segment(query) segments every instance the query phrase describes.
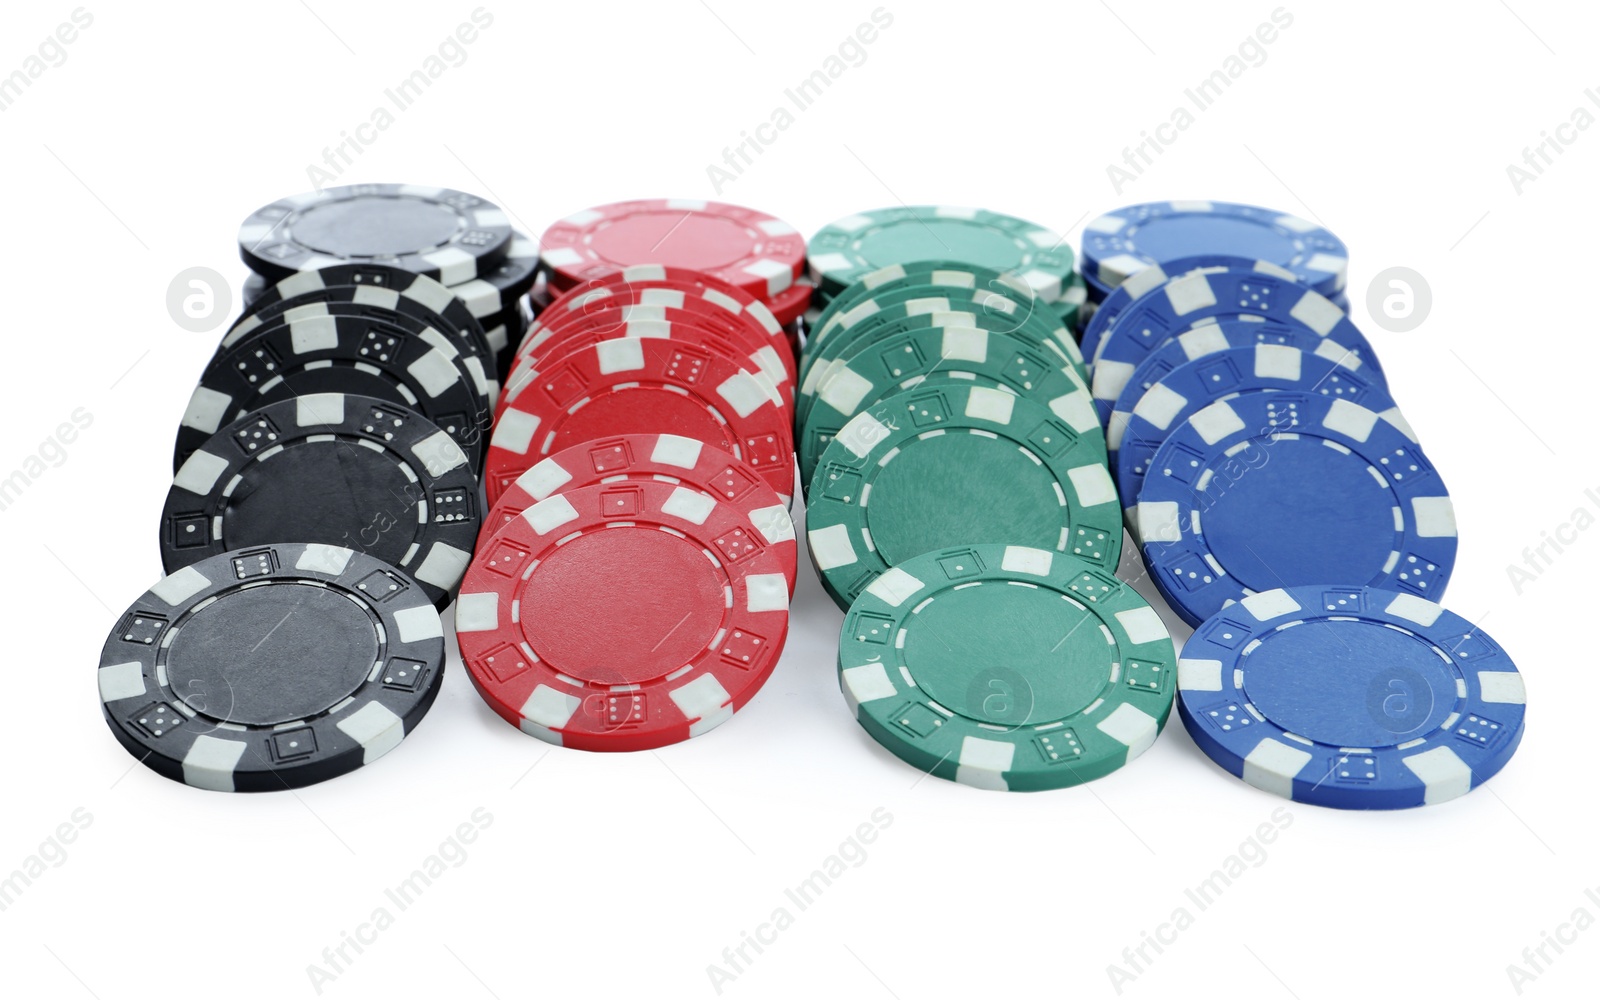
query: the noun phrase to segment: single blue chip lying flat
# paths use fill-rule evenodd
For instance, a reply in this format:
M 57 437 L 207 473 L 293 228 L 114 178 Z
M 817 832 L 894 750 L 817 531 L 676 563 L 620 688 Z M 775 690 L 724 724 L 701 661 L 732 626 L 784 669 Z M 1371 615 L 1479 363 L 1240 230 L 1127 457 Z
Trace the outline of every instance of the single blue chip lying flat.
M 1160 446 L 1146 473 L 1135 514 L 1144 558 L 1157 585 L 1175 612 L 1194 626 L 1252 593 L 1333 580 L 1386 588 L 1432 599 L 1442 596 L 1457 554 L 1454 510 L 1443 482 L 1397 411 L 1378 412 L 1348 400 L 1288 391 L 1256 392 L 1215 402 L 1195 413 Z
M 1179 709 L 1184 725 L 1201 750 L 1217 764 L 1257 788 L 1300 802 L 1349 809 L 1396 809 L 1443 802 L 1468 792 L 1500 771 L 1514 754 L 1524 731 L 1525 695 L 1523 680 L 1511 659 L 1492 639 L 1459 616 L 1413 595 L 1362 587 L 1306 586 L 1258 593 L 1224 609 L 1199 627 L 1183 648 L 1179 664 Z
M 1148 203 L 1124 207 L 1096 218 L 1086 225 L 1082 245 L 1082 269 L 1112 289 L 1142 269 L 1198 254 L 1226 254 L 1271 262 L 1293 272 L 1304 284 L 1328 296 L 1344 289 L 1349 255 L 1344 243 L 1329 230 L 1312 222 L 1266 208 L 1226 202 L 1176 201 Z
M 1206 321 L 1253 317 L 1281 325 L 1299 325 L 1336 344 L 1353 345 L 1364 338 L 1338 305 L 1299 283 L 1262 269 L 1228 269 L 1217 271 L 1194 271 L 1173 279 L 1133 302 L 1115 321 L 1097 347 L 1093 368 L 1092 392 L 1101 421 L 1108 421 L 1113 405 L 1141 362 L 1169 339 Z M 1381 373 L 1377 357 L 1369 352 L 1362 359 Z
M 1361 362 L 1375 355 L 1371 346 L 1357 330 L 1357 343 L 1339 344 L 1302 326 L 1271 323 L 1251 317 L 1203 324 L 1170 339 L 1141 362 L 1121 391 L 1106 425 L 1108 449 L 1114 468 L 1131 413 L 1148 390 L 1167 374 L 1182 365 L 1221 351 L 1266 344 L 1295 348 L 1361 370 L 1364 375 L 1382 381 L 1381 372 Z
M 1263 344 L 1214 353 L 1178 367 L 1156 383 L 1142 398 L 1128 417 L 1115 465 L 1115 478 L 1135 539 L 1139 536 L 1132 512 L 1150 463 L 1169 434 L 1195 413 L 1218 400 L 1261 391 L 1296 391 L 1325 398 L 1347 400 L 1379 413 L 1394 410 L 1396 405 L 1379 379 L 1353 359 L 1347 364 L 1314 355 L 1293 347 Z

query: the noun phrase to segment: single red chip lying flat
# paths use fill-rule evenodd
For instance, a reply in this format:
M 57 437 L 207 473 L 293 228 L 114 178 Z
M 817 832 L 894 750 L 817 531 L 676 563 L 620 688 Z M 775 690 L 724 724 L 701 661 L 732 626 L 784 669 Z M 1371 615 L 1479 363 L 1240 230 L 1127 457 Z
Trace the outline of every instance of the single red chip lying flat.
M 551 496 L 586 486 L 647 479 L 690 487 L 746 514 L 762 540 L 781 555 L 789 592 L 793 594 L 798 553 L 793 522 L 784 501 L 760 476 L 731 455 L 695 439 L 669 434 L 627 434 L 585 442 L 563 450 L 535 464 L 500 495 L 479 536 L 475 556 L 482 559 L 494 534 L 532 505 Z
M 704 272 L 738 287 L 764 301 L 788 289 L 805 268 L 806 241 L 792 226 L 770 215 L 739 206 L 695 200 L 637 200 L 600 206 L 572 215 L 551 226 L 542 237 L 543 260 L 555 284 L 564 291 L 581 282 L 641 264 L 660 264 Z
M 730 453 L 763 477 L 786 503 L 793 493 L 794 463 L 789 411 L 778 406 L 766 384 L 706 347 L 675 340 L 625 337 L 605 340 L 551 361 L 500 416 L 491 439 L 484 478 L 491 506 L 518 476 L 555 451 L 597 438 L 630 433 L 670 433 L 693 438 Z
M 649 479 L 583 487 L 542 500 L 503 527 L 467 572 L 454 616 L 463 661 L 481 695 L 498 714 L 530 735 L 577 750 L 627 751 L 655 748 L 698 736 L 723 723 L 755 695 L 777 664 L 787 632 L 789 594 L 780 549 L 766 544 L 742 510 L 687 487 Z

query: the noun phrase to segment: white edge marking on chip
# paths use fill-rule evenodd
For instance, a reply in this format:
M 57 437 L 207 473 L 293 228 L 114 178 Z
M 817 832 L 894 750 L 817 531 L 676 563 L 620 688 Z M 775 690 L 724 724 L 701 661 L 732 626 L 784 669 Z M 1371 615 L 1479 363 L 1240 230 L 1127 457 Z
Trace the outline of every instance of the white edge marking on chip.
M 898 567 L 891 567 L 880 575 L 867 586 L 866 591 L 890 606 L 897 607 L 918 594 L 925 586 L 923 581 Z
M 1202 438 L 1210 446 L 1227 437 L 1245 430 L 1247 426 L 1227 400 L 1219 400 L 1199 410 L 1190 417 L 1188 423 Z
M 1016 397 L 1011 393 L 996 389 L 976 386 L 970 389 L 964 413 L 969 417 L 982 420 L 999 425 L 1009 425 L 1013 415 Z
M 537 686 L 519 710 L 524 719 L 550 730 L 564 728 L 581 705 L 581 699 L 546 685 L 542 684 Z
M 634 371 L 644 368 L 644 352 L 642 343 L 638 338 L 623 337 L 599 342 L 595 348 L 599 369 L 602 374 L 610 374 L 623 371 Z
M 374 701 L 364 705 L 358 710 L 337 723 L 337 728 L 353 739 L 363 747 L 363 764 L 370 764 L 398 746 L 405 736 L 404 720 L 381 703 Z
M 741 418 L 747 417 L 765 404 L 772 401 L 772 397 L 759 381 L 747 372 L 741 371 L 727 379 L 717 387 L 717 393 L 732 406 Z
M 1179 510 L 1176 502 L 1163 501 L 1161 502 L 1139 502 L 1136 507 L 1136 518 L 1141 540 L 1146 543 L 1168 543 L 1180 541 L 1182 537 L 1182 530 L 1179 521 Z
M 1149 749 L 1154 743 L 1160 731 L 1160 724 L 1154 717 L 1132 705 L 1124 703 L 1118 706 L 1108 715 L 1096 724 L 1097 729 L 1127 746 L 1126 760 L 1131 761 Z
M 794 540 L 796 535 L 793 519 L 784 505 L 773 505 L 755 509 L 749 512 L 750 521 L 758 533 L 770 544 L 778 544 Z
M 1307 291 L 1291 309 L 1290 314 L 1292 318 L 1302 323 L 1321 336 L 1327 337 L 1337 325 L 1346 318 L 1342 310 L 1328 299 L 1314 291 Z
M 747 593 L 746 609 L 753 613 L 780 611 L 786 612 L 789 608 L 789 588 L 787 578 L 781 574 L 752 574 L 744 579 Z
M 826 404 L 838 413 L 848 416 L 855 414 L 861 403 L 873 389 L 873 383 L 846 366 L 828 374 L 821 382 L 820 389 L 815 396 L 818 401 Z
M 187 458 L 174 477 L 173 486 L 201 496 L 210 495 L 220 476 L 227 471 L 229 462 L 222 457 L 202 449 L 195 451 Z
M 1342 399 L 1334 399 L 1322 424 L 1328 429 L 1357 441 L 1365 442 L 1369 437 L 1378 419 L 1377 413 L 1361 405 Z
M 1256 593 L 1242 599 L 1238 602 L 1249 613 L 1259 621 L 1264 622 L 1303 610 L 1301 605 L 1285 589 L 1275 589 Z
M 422 463 L 427 472 L 434 477 L 441 477 L 455 469 L 465 467 L 468 463 L 467 458 L 455 440 L 445 430 L 439 430 L 412 447 L 412 452 Z
M 941 357 L 946 360 L 962 360 L 981 363 L 987 361 L 988 351 L 988 334 L 985 330 L 969 327 L 944 327 L 941 342 Z
M 1429 750 L 1401 758 L 1403 762 L 1424 784 L 1423 804 L 1435 804 L 1456 798 L 1469 792 L 1472 786 L 1472 770 L 1449 746 L 1437 746 Z
M 1048 404 L 1051 411 L 1074 431 L 1081 434 L 1100 429 L 1099 421 L 1088 393 L 1080 389 L 1051 399 Z
M 435 348 L 428 351 L 407 367 L 407 371 L 430 398 L 435 398 L 461 383 L 460 371 L 448 355 Z
M 1407 594 L 1396 594 L 1384 610 L 1389 614 L 1414 622 L 1425 627 L 1431 627 L 1442 614 L 1444 610 L 1440 605 L 1422 598 Z
M 435 542 L 412 574 L 419 582 L 432 585 L 444 591 L 450 591 L 459 584 L 472 557 L 472 553 L 442 542 Z
M 1148 605 L 1118 612 L 1114 616 L 1122 625 L 1132 642 L 1136 644 L 1144 644 L 1163 640 L 1170 641 L 1170 635 L 1157 612 Z
M 537 415 L 513 408 L 507 408 L 497 422 L 491 440 L 491 446 L 520 455 L 526 455 L 537 433 L 541 421 Z
M 1264 739 L 1244 758 L 1241 777 L 1247 783 L 1266 792 L 1292 799 L 1293 779 L 1313 759 L 1310 753 L 1291 746 L 1274 739 Z
M 354 555 L 353 550 L 340 546 L 318 543 L 312 543 L 305 546 L 303 551 L 296 561 L 296 569 L 336 576 L 343 575 Z
M 524 490 L 537 502 L 557 492 L 574 478 L 570 472 L 552 459 L 547 459 L 538 463 L 517 479 L 515 485 Z
M 876 446 L 890 437 L 891 433 L 889 428 L 873 417 L 869 409 L 859 413 L 849 420 L 834 439 L 858 458 L 866 458 Z
M 345 401 L 346 397 L 343 393 L 316 393 L 296 397 L 296 422 L 298 427 L 317 427 L 344 423 L 346 408 Z
M 661 506 L 662 512 L 696 525 L 703 525 L 716 509 L 716 501 L 709 496 L 692 489 L 684 487 L 676 487 Z
M 808 542 L 810 550 L 819 570 L 825 571 L 857 563 L 858 557 L 852 543 L 847 525 L 840 524 L 818 529 L 813 529 L 808 532 Z
M 498 628 L 498 595 L 492 592 L 466 593 L 459 594 L 456 602 L 454 623 L 457 632 L 464 633 L 493 631 Z
M 1257 377 L 1294 382 L 1298 382 L 1302 376 L 1302 361 L 1306 353 L 1296 348 L 1272 344 L 1258 344 L 1254 353 L 1254 372 Z
M 210 579 L 192 565 L 178 570 L 164 577 L 150 588 L 149 592 L 170 606 L 177 606 L 211 585 Z
M 232 405 L 232 397 L 203 386 L 198 386 L 192 395 L 181 421 L 182 426 L 213 434 L 219 429 Z
M 1167 284 L 1164 293 L 1174 312 L 1179 316 L 1184 316 L 1197 310 L 1206 309 L 1216 305 L 1217 300 L 1208 275 L 1204 273 L 1196 273 L 1177 278 Z
M 1520 672 L 1514 671 L 1481 671 L 1477 674 L 1481 696 L 1484 702 L 1494 704 L 1509 704 L 1522 705 L 1526 703 L 1526 692 L 1524 680 Z
M 671 699 L 686 719 L 692 721 L 712 718 L 722 714 L 729 705 L 731 697 L 724 686 L 719 682 L 714 674 L 704 672 L 692 680 L 669 690 Z
M 537 503 L 523 511 L 522 516 L 534 531 L 542 536 L 556 530 L 578 518 L 578 514 L 564 494 L 555 494 Z
M 672 434 L 660 434 L 657 439 L 651 454 L 652 461 L 685 469 L 692 469 L 696 467 L 705 445 L 699 440 Z
M 898 692 L 883 662 L 875 662 L 841 670 L 841 686 L 853 715 L 859 715 L 859 706 L 863 703 L 897 696 Z
M 1097 463 L 1068 469 L 1068 479 L 1080 503 L 1087 508 L 1105 504 L 1116 504 L 1119 499 L 1115 485 L 1105 464 Z
M 239 740 L 223 739 L 209 735 L 202 735 L 197 737 L 186 754 L 182 763 L 185 783 L 194 787 L 218 791 L 234 791 L 233 774 L 246 749 L 245 743 Z
M 1135 405 L 1132 415 L 1144 420 L 1160 430 L 1166 430 L 1171 426 L 1174 418 L 1188 405 L 1189 399 L 1158 380 Z
M 1013 545 L 1007 545 L 1002 552 L 1001 569 L 1007 572 L 1014 572 L 1047 578 L 1053 565 L 1054 553 L 1033 547 Z
M 143 696 L 147 691 L 142 666 L 137 660 L 123 663 L 109 664 L 98 669 L 98 685 L 102 703 L 108 703 Z
M 1454 537 L 1458 534 L 1452 500 L 1447 496 L 1435 496 L 1433 497 L 1416 497 L 1412 499 L 1413 513 L 1417 534 L 1421 537 Z
M 1015 752 L 1014 744 L 970 736 L 965 736 L 959 753 L 955 779 L 958 783 L 989 790 L 1004 791 L 1010 789 L 1003 775 L 1013 767 Z

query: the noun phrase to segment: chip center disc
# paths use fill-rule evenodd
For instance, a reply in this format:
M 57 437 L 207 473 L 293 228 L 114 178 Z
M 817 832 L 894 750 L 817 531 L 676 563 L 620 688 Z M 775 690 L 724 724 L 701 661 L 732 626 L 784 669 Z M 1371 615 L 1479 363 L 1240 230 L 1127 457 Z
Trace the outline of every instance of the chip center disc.
M 904 657 L 919 687 L 933 700 L 976 721 L 1005 726 L 1035 725 L 1076 715 L 1102 694 L 1116 652 L 1107 644 L 1096 619 L 1047 589 L 1014 586 L 1001 582 L 984 582 L 977 586 L 944 590 L 908 623 Z
M 523 634 L 530 645 L 556 672 L 599 686 L 641 683 L 667 675 L 689 663 L 709 645 L 723 622 L 727 581 L 696 544 L 666 532 L 639 528 L 615 528 L 593 531 L 564 544 L 541 563 L 519 594 Z
M 1456 675 L 1434 646 L 1414 636 L 1373 622 L 1317 620 L 1268 634 L 1244 662 L 1246 696 L 1265 716 L 1288 731 L 1335 747 L 1386 748 L 1415 739 L 1435 730 L 1455 707 Z
M 1396 540 L 1393 510 L 1397 500 L 1373 478 L 1365 459 L 1325 446 L 1320 438 L 1303 436 L 1298 439 L 1254 442 L 1252 451 L 1268 455 L 1264 465 L 1233 473 L 1235 480 L 1227 484 L 1228 473 L 1220 470 L 1205 498 L 1212 505 L 1201 513 L 1206 544 L 1228 573 L 1253 592 L 1283 587 L 1330 582 L 1365 584 L 1381 574 Z
M 380 655 L 379 639 L 370 618 L 353 600 L 325 587 L 285 582 L 234 591 L 196 611 L 180 628 L 168 651 L 166 665 L 172 692 L 202 716 L 251 726 L 268 726 L 318 715 L 358 689 Z
M 1020 263 L 1023 253 L 1015 240 L 990 227 L 956 221 L 923 220 L 886 226 L 863 235 L 857 246 L 858 254 L 879 268 L 934 259 L 958 259 L 967 263 L 982 265 L 996 271 L 1006 272 Z
M 443 246 L 455 237 L 461 225 L 458 215 L 446 206 L 407 197 L 370 197 L 328 202 L 310 207 L 293 220 L 291 234 L 295 242 L 312 250 L 342 258 L 402 256 Z
M 1201 214 L 1156 219 L 1141 225 L 1132 239 L 1141 253 L 1159 262 L 1171 261 L 1196 254 L 1199 247 L 1211 248 L 1208 252 L 1285 264 L 1295 258 L 1299 251 L 1292 239 L 1266 225 L 1246 219 L 1220 214 Z
M 709 413 L 704 404 L 675 391 L 619 390 L 596 395 L 560 423 L 551 450 L 558 450 L 599 438 L 628 433 L 649 433 L 674 434 L 707 443 L 731 452 L 736 446 L 729 436 L 729 430 Z
M 670 263 L 676 266 L 702 271 L 719 269 L 750 256 L 753 242 L 759 242 L 760 237 L 738 222 L 704 214 L 684 211 L 661 211 L 631 215 L 595 232 L 589 242 L 590 249 L 603 260 L 622 267 L 645 263 Z
M 282 452 L 243 471 L 246 479 L 235 491 L 223 515 L 223 535 L 230 549 L 300 538 L 339 539 L 339 544 L 368 553 L 391 564 L 400 565 L 420 528 L 416 505 L 426 499 L 419 484 L 405 476 L 395 455 L 379 453 L 347 440 L 293 441 Z
M 966 544 L 1005 543 L 1058 551 L 1066 522 L 1049 472 L 1017 450 L 991 438 L 953 431 L 937 437 L 909 442 L 874 478 L 867 511 L 874 544 L 889 566 L 935 549 Z

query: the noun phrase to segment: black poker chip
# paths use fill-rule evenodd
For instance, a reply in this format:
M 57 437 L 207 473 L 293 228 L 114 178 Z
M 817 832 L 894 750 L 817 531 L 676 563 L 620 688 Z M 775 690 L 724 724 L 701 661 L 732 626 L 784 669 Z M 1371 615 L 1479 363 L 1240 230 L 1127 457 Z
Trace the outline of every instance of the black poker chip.
M 328 392 L 367 396 L 414 410 L 448 433 L 468 456 L 475 470 L 481 467 L 489 418 L 485 383 L 472 377 L 460 352 L 440 333 L 420 337 L 386 319 L 365 314 L 341 315 L 338 303 L 304 307 L 304 311 L 224 343 L 202 374 L 180 424 L 175 449 L 174 470 L 225 425 L 258 408 L 303 395 Z
M 224 427 L 188 456 L 176 475 L 163 511 L 160 545 L 164 569 L 170 572 L 228 551 L 285 539 L 338 545 L 358 550 L 405 571 L 441 610 L 449 604 L 471 557 L 483 516 L 476 471 L 455 441 L 435 424 L 406 408 L 378 399 L 334 393 L 313 393 L 263 407 Z
M 439 615 L 419 586 L 396 568 L 352 549 L 316 543 L 262 545 L 213 556 L 166 576 L 131 605 L 108 638 L 99 659 L 98 684 L 104 716 L 119 741 L 134 756 L 160 775 L 197 787 L 222 791 L 265 791 L 302 787 L 352 771 L 392 751 L 419 723 L 437 696 L 445 663 L 445 643 Z
M 262 284 L 248 299 L 244 311 L 224 339 L 225 344 L 289 310 L 310 304 L 340 302 L 363 306 L 376 312 L 387 310 L 425 320 L 451 337 L 465 354 L 486 357 L 490 355 L 482 324 L 464 299 L 432 279 L 385 265 L 337 265 L 316 271 L 300 272 L 274 284 Z
M 445 188 L 395 184 L 366 184 L 330 188 L 281 199 L 254 211 L 241 226 L 238 237 L 241 256 L 251 270 L 278 281 L 296 272 L 349 263 L 380 263 L 436 278 L 446 285 L 459 284 L 492 272 L 504 258 L 514 229 L 501 209 L 478 196 Z

